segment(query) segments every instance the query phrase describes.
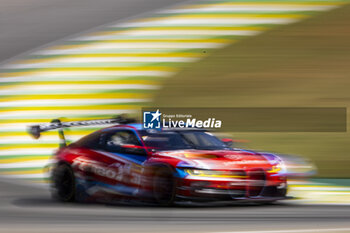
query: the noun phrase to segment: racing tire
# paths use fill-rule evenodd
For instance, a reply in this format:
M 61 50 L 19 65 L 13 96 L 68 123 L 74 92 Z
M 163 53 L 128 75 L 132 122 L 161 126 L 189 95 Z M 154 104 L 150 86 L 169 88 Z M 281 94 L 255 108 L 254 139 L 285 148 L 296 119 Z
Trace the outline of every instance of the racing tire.
M 76 185 L 74 172 L 72 168 L 68 165 L 66 164 L 59 164 L 54 170 L 52 176 L 52 187 L 51 191 L 52 193 L 52 197 L 57 200 L 63 202 L 72 202 L 76 201 Z
M 174 204 L 175 197 L 176 183 L 171 169 L 167 168 L 157 168 L 155 172 L 153 178 L 153 196 L 157 204 L 163 206 L 170 206 Z

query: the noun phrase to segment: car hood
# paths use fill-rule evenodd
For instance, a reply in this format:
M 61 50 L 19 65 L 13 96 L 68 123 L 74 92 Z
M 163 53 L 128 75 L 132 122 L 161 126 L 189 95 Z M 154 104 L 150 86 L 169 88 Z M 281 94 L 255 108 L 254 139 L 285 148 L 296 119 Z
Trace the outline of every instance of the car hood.
M 187 167 L 204 169 L 223 170 L 246 169 L 262 168 L 263 169 L 270 169 L 272 165 L 264 156 L 256 152 L 241 150 L 188 150 L 166 151 L 159 152 L 154 155 L 156 159 L 176 160 L 176 167 L 180 167 L 184 168 Z

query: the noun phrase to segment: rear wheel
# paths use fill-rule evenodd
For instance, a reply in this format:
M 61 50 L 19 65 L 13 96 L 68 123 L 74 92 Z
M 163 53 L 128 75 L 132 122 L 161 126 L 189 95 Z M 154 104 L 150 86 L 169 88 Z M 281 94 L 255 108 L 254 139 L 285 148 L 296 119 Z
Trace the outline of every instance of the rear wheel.
M 158 168 L 155 172 L 153 178 L 153 195 L 156 202 L 161 205 L 166 206 L 172 205 L 174 203 L 175 195 L 175 179 L 174 179 L 172 171 L 168 168 Z
M 53 198 L 64 202 L 71 202 L 75 201 L 76 189 L 75 181 L 75 177 L 74 173 L 72 169 L 69 165 L 65 164 L 61 164 L 57 166 L 53 172 L 52 181 L 53 182 L 52 193 Z

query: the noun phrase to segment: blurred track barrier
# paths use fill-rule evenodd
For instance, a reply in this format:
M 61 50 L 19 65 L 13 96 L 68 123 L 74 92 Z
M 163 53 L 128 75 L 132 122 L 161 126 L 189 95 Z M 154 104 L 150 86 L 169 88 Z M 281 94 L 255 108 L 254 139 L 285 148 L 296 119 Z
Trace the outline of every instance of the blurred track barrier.
M 156 90 L 161 87 L 164 78 L 170 77 L 188 64 L 210 55 L 211 52 L 248 37 L 257 35 L 278 26 L 293 23 L 312 16 L 319 12 L 330 10 L 346 3 L 346 1 L 302 0 L 241 0 L 237 1 L 228 0 L 224 1 L 201 1 L 191 4 L 156 12 L 148 17 L 121 23 L 114 23 L 99 29 L 98 31 L 64 41 L 60 44 L 36 51 L 20 60 L 1 66 L 0 74 L 0 174 L 8 177 L 23 178 L 42 183 L 47 174 L 43 173 L 43 168 L 59 143 L 56 133 L 49 133 L 38 141 L 32 140 L 26 133 L 26 126 L 30 124 L 48 122 L 53 118 L 66 117 L 71 120 L 94 119 L 124 113 L 132 113 L 149 104 Z M 88 127 L 68 132 L 67 136 L 74 140 L 97 129 Z
M 294 202 L 304 204 L 325 204 L 346 205 L 350 205 L 350 180 L 347 180 L 347 185 L 342 184 L 336 179 L 331 180 L 327 180 L 301 181 L 290 181 L 289 190 L 289 195 L 293 196 L 297 198 Z

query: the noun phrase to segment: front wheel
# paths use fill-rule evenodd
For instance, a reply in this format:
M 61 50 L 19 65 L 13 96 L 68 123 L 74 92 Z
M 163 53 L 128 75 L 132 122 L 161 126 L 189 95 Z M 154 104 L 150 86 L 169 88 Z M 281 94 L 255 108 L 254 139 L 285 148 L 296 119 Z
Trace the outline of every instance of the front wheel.
M 176 183 L 172 172 L 169 168 L 158 168 L 155 172 L 153 178 L 153 195 L 156 202 L 161 205 L 165 206 L 169 206 L 173 204 L 174 202 L 175 196 L 175 192 L 176 188 L 175 187 Z

